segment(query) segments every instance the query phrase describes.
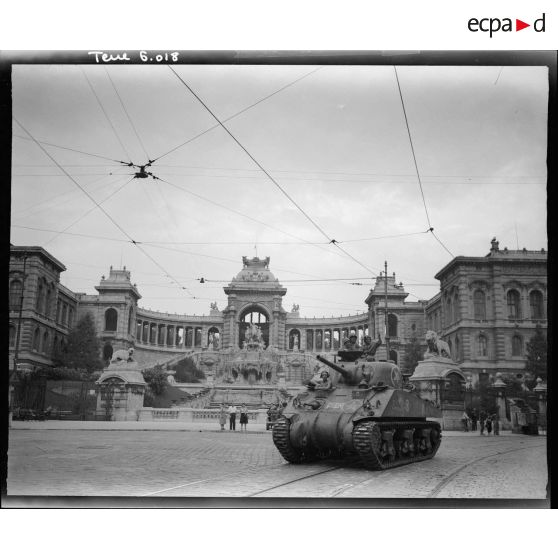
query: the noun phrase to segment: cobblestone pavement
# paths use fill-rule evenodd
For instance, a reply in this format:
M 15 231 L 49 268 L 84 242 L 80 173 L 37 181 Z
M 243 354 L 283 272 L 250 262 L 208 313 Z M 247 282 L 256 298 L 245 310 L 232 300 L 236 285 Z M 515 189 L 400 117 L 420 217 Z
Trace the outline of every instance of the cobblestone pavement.
M 546 498 L 547 473 L 546 458 L 546 437 L 457 435 L 444 436 L 441 447 L 434 459 L 386 471 L 368 471 L 358 466 L 336 461 L 327 461 L 304 465 L 287 464 L 274 447 L 269 434 L 253 435 L 237 432 L 33 430 L 11 429 L 8 462 L 8 496 L 103 496 L 228 497 L 431 498 Z

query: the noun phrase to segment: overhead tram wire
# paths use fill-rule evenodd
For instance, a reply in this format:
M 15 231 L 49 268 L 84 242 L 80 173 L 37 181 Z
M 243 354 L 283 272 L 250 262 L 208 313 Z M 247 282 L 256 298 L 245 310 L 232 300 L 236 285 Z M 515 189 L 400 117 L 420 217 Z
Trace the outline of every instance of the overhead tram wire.
M 241 110 L 227 118 L 222 121 L 227 122 L 233 119 L 266 100 L 283 91 L 321 69 L 321 67 L 318 67 L 304 75 L 280 88 L 272 93 L 262 98 Z M 152 163 L 157 161 L 184 146 L 190 143 L 209 132 L 221 126 L 218 124 L 211 127 L 184 142 L 160 156 L 151 161 Z
M 163 182 L 197 198 L 230 212 L 238 215 L 256 223 L 296 239 L 300 241 L 304 244 L 315 246 L 328 253 L 332 254 L 335 253 L 328 249 L 325 245 L 329 244 L 329 238 L 327 243 L 317 243 L 308 241 L 281 229 L 253 217 L 231 208 L 225 205 L 200 195 L 182 186 L 172 183 L 165 179 L 158 176 L 159 181 Z
M 337 245 L 336 241 L 329 236 L 310 216 L 279 184 L 265 169 L 251 154 L 219 119 L 211 110 L 183 79 L 177 73 L 172 66 L 168 66 L 169 68 L 190 92 L 213 117 L 234 141 L 284 195 L 327 240 L 355 262 L 371 273 L 376 273 L 358 260 L 343 248 Z
M 40 201 L 17 211 L 12 211 L 12 218 L 26 218 L 38 213 L 51 209 L 55 205 L 59 206 L 59 203 L 55 204 L 52 203 L 54 200 L 66 196 L 72 197 L 80 194 L 73 189 L 57 194 L 56 194 L 42 201 Z M 93 180 L 85 185 L 88 187 L 99 182 L 105 178 L 111 178 L 110 174 Z M 102 185 L 98 188 L 99 190 L 120 180 L 120 177 L 115 181 Z M 66 200 L 61 203 L 66 203 L 71 200 Z M 42 209 L 38 207 L 42 205 Z
M 101 109 L 108 122 L 114 133 L 117 139 L 125 153 L 128 158 L 129 162 L 132 162 L 132 159 L 126 148 L 123 143 L 107 113 L 100 100 L 95 90 L 84 69 L 80 65 L 79 68 L 83 74 Z
M 423 202 L 428 224 L 429 228 L 429 232 L 431 232 L 434 237 L 451 256 L 454 257 L 450 250 L 448 249 L 436 235 L 430 221 L 423 190 L 419 171 L 417 163 L 410 130 L 407 117 L 402 93 L 397 70 L 396 66 L 394 66 L 395 74 L 403 111 L 413 157 L 414 162 Z
M 196 298 L 188 288 L 182 285 L 158 262 L 135 241 L 121 226 L 80 184 L 69 174 L 65 170 L 50 154 L 41 144 L 37 142 L 30 132 L 19 122 L 15 116 L 13 118 L 18 124 L 33 140 L 36 144 L 56 165 L 101 211 L 129 240 L 133 244 L 149 259 L 168 277 L 172 279 L 179 287 L 189 293 L 192 298 Z
M 13 134 L 13 137 L 17 137 L 26 141 L 34 141 L 38 144 L 65 150 L 77 153 L 84 155 L 103 159 L 116 163 L 118 164 L 113 166 L 120 166 L 124 162 L 119 160 L 96 154 L 86 152 L 72 148 L 67 147 L 40 140 L 34 140 L 17 134 Z
M 44 243 L 45 246 L 52 242 L 62 234 L 67 231 L 74 226 L 84 219 L 84 218 L 97 209 L 98 208 L 94 206 L 88 210 L 70 224 L 59 233 Z M 131 183 L 134 178 L 132 175 L 125 183 L 115 190 L 112 191 L 110 195 L 109 195 L 99 202 L 99 207 L 104 203 L 110 199 Z
M 437 236 L 434 232 L 435 231 L 431 231 L 434 237 L 438 242 L 448 253 L 452 258 L 456 257 L 454 255 L 445 245 Z
M 399 93 L 404 117 L 410 143 L 412 154 L 420 189 L 426 216 L 429 229 L 432 228 L 426 204 L 416 157 L 409 125 L 404 102 L 397 70 L 396 66 L 394 66 L 395 75 Z
M 151 163 L 154 161 L 150 161 L 150 158 L 143 142 L 130 116 L 120 95 L 114 83 L 106 66 L 102 66 L 119 100 L 121 105 L 136 136 L 149 162 Z

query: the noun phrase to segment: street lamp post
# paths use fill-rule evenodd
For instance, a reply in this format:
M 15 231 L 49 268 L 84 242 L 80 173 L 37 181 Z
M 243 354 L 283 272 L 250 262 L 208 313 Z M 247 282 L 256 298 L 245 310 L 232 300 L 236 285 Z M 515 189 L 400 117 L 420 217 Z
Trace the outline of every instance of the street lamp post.
M 389 331 L 388 308 L 388 287 L 387 283 L 388 279 L 387 274 L 387 261 L 385 261 L 384 286 L 384 295 L 385 301 L 384 299 L 385 317 L 385 333 L 386 351 L 387 357 L 386 355 L 386 360 L 390 360 L 390 344 Z

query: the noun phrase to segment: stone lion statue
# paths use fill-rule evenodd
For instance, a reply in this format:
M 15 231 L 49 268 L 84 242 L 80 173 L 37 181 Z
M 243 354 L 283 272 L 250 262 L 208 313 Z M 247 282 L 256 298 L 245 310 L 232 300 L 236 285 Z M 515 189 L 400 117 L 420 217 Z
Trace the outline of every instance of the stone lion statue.
M 451 359 L 451 354 L 450 349 L 448 343 L 440 339 L 439 338 L 437 333 L 429 329 L 426 333 L 425 338 L 427 345 L 427 350 L 423 358 L 431 358 L 435 356 L 443 357 Z
M 127 350 L 123 349 L 115 351 L 112 356 L 111 364 L 120 364 L 126 362 L 134 362 L 133 355 L 135 349 L 131 348 Z

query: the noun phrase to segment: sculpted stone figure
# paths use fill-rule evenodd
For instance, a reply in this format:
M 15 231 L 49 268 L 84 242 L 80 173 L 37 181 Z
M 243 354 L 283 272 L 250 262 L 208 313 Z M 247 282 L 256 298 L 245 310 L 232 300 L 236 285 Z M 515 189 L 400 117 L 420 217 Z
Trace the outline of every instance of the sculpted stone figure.
M 111 360 L 111 364 L 122 364 L 128 362 L 134 362 L 133 355 L 135 349 L 131 348 L 127 350 L 122 349 L 114 352 Z
M 449 346 L 446 342 L 438 338 L 437 333 L 429 329 L 426 333 L 425 338 L 427 345 L 427 350 L 424 355 L 425 359 L 430 358 L 437 357 L 435 356 L 451 359 L 451 354 Z
M 218 310 L 217 302 L 214 302 L 210 303 L 210 309 L 213 310 Z

